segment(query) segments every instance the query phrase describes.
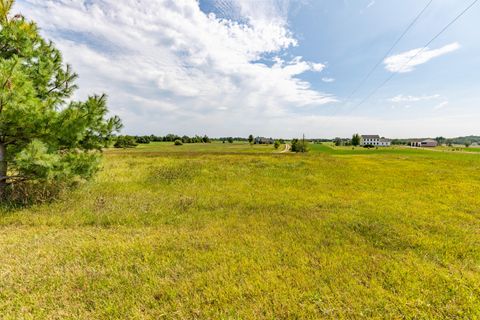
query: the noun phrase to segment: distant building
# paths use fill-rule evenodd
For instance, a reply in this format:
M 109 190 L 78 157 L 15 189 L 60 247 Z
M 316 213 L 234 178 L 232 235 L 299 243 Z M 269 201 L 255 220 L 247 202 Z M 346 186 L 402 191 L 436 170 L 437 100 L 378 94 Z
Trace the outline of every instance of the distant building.
M 382 138 L 378 135 L 362 135 L 361 138 L 361 145 L 364 146 L 368 145 L 386 147 L 391 146 L 391 140 L 383 138 Z
M 431 139 L 428 139 L 424 140 L 414 140 L 410 141 L 409 145 L 413 147 L 436 147 L 438 146 L 438 142 L 435 140 Z

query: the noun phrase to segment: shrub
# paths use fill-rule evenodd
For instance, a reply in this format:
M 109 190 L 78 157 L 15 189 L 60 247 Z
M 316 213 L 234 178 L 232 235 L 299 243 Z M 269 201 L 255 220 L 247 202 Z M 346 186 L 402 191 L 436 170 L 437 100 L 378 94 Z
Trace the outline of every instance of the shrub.
M 174 145 L 176 146 L 180 146 L 183 145 L 182 141 L 179 139 L 178 139 L 174 141 Z
M 292 141 L 291 150 L 293 152 L 308 152 L 308 142 L 297 139 L 293 139 Z
M 118 136 L 114 145 L 115 148 L 134 148 L 138 145 L 135 138 L 131 136 Z

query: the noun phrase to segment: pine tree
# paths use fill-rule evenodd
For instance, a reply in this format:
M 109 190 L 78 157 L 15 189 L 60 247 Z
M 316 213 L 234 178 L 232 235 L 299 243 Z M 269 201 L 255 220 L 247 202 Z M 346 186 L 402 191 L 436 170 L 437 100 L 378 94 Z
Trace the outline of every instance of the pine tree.
M 52 43 L 45 40 L 39 35 L 39 31 L 35 23 L 28 21 L 21 15 L 11 16 L 11 9 L 15 0 L 0 0 L 0 198 L 4 201 L 8 185 L 28 181 L 35 181 L 39 183 L 62 180 L 67 181 L 79 178 L 88 178 L 97 170 L 101 148 L 108 142 L 114 132 L 121 128 L 121 122 L 118 117 L 106 118 L 108 112 L 106 95 L 92 95 L 84 102 L 71 102 L 70 99 L 76 88 L 75 82 L 77 76 L 68 65 L 63 64 L 62 56 Z

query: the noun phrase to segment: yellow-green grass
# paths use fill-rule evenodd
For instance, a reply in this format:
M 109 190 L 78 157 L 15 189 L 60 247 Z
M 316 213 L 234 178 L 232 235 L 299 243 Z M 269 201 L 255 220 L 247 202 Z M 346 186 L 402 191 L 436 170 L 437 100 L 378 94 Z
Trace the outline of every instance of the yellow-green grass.
M 177 147 L 173 142 L 155 142 L 148 144 L 141 144 L 136 148 L 123 150 L 123 149 L 112 150 L 113 153 L 118 152 L 125 153 L 123 152 L 134 153 L 156 152 L 169 153 L 213 153 L 271 153 L 281 151 L 282 147 L 275 151 L 273 145 L 251 145 L 247 142 L 223 143 L 217 141 L 210 143 L 205 143 L 185 144 Z
M 105 153 L 104 168 L 96 179 L 51 204 L 0 212 L 0 319 L 177 319 L 408 318 L 457 318 L 474 319 L 480 316 L 480 155 L 394 149 L 367 153 L 362 149 L 341 153 L 315 148 L 316 152 L 300 155 L 274 153 L 273 147 L 261 149 L 243 144 L 237 154 L 232 151 L 237 145 L 184 145 L 172 153 L 169 145 L 156 144 L 133 150 L 110 150 Z M 249 148 L 265 151 L 254 155 Z

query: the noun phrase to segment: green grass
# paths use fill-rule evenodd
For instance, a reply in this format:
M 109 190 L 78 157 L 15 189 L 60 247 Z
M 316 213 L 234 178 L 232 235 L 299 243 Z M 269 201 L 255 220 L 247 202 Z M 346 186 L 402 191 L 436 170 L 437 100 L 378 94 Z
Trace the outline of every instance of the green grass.
M 312 145 L 312 152 L 304 155 L 278 154 L 272 148 L 236 144 L 186 145 L 174 148 L 171 144 L 153 144 L 133 150 L 110 150 L 106 152 L 103 169 L 95 181 L 67 194 L 56 203 L 0 212 L 0 314 L 2 319 L 180 319 L 403 318 L 457 318 L 472 319 L 480 317 L 480 155 L 399 148 L 368 150 Z
M 337 147 L 330 143 L 324 143 L 320 144 L 310 144 L 309 148 L 312 153 L 324 153 L 332 155 L 400 155 L 421 156 L 425 156 L 429 158 L 459 158 L 457 155 L 468 152 L 473 153 L 480 153 L 480 149 L 472 148 L 439 147 L 433 148 L 413 148 L 404 146 L 381 147 L 368 149 L 368 148 L 348 146 L 343 146 Z M 460 158 L 465 158 L 462 154 Z
M 476 147 L 470 147 L 466 148 L 461 148 L 462 151 L 469 152 L 475 152 L 480 153 L 480 148 Z

